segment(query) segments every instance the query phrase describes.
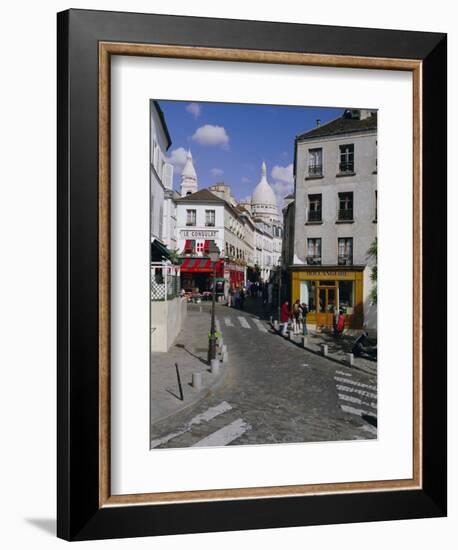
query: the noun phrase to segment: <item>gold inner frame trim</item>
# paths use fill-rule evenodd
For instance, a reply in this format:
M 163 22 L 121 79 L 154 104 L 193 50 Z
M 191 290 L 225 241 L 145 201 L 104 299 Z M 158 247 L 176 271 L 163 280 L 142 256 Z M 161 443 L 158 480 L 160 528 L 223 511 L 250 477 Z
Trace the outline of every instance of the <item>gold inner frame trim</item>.
M 422 113 L 422 64 L 421 60 L 315 54 L 269 51 L 108 42 L 99 42 L 99 284 L 99 507 L 112 506 L 246 499 L 256 498 L 289 497 L 307 495 L 422 489 L 422 404 L 421 400 L 422 380 L 421 350 L 422 340 L 422 308 L 421 299 L 422 277 L 422 244 L 421 240 L 422 218 L 421 190 L 422 174 L 421 159 Z M 140 56 L 187 59 L 318 66 L 331 67 L 410 71 L 413 76 L 413 318 L 413 476 L 409 479 L 377 480 L 358 482 L 293 485 L 285 486 L 257 487 L 135 494 L 111 495 L 110 490 L 110 105 L 111 55 Z

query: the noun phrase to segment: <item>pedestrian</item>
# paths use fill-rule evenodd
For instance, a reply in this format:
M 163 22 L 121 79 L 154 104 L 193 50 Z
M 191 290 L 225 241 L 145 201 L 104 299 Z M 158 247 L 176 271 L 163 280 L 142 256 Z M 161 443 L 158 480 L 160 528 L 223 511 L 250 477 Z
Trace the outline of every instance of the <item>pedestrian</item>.
M 240 299 L 240 309 L 243 310 L 244 308 L 245 292 L 243 286 L 240 290 L 239 301 Z
M 335 336 L 338 337 L 343 333 L 345 321 L 345 317 L 342 309 L 340 309 L 339 312 L 337 319 L 336 325 Z
M 280 320 L 282 327 L 281 335 L 286 335 L 286 332 L 288 325 L 290 317 L 289 302 L 286 300 L 281 307 L 281 316 Z
M 291 318 L 292 316 L 292 324 L 293 334 L 297 334 L 299 333 L 299 329 L 300 305 L 300 301 L 298 298 L 294 303 L 292 307 Z
M 233 296 L 234 292 L 232 284 L 229 289 L 228 296 L 227 306 L 229 307 L 233 307 Z
M 307 322 L 308 307 L 306 303 L 302 303 L 301 306 L 302 325 L 303 331 L 303 335 L 308 335 Z

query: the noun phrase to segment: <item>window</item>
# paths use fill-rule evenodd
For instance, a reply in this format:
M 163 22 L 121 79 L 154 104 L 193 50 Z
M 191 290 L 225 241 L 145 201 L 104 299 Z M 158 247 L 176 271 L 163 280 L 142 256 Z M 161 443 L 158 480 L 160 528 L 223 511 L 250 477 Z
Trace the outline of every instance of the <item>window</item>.
M 204 251 L 204 242 L 200 241 L 196 243 L 196 252 L 201 253 Z
M 353 221 L 353 192 L 343 192 L 338 194 L 339 198 L 338 219 L 340 221 Z
M 308 172 L 309 176 L 314 176 L 318 177 L 322 176 L 322 148 L 317 148 L 315 149 L 309 149 L 309 159 Z
M 339 289 L 339 308 L 343 309 L 345 314 L 353 314 L 354 302 L 354 286 L 353 281 L 338 281 Z
M 340 145 L 340 159 L 339 170 L 341 174 L 350 173 L 354 173 L 354 144 Z
M 353 261 L 353 238 L 338 238 L 338 265 L 352 265 Z
M 186 213 L 187 211 L 186 225 L 189 226 L 195 226 L 196 224 L 196 210 L 187 210 Z
M 208 226 L 215 226 L 215 210 L 206 210 L 205 213 L 205 225 Z
M 307 238 L 307 265 L 321 265 L 321 238 Z
M 312 194 L 308 196 L 309 203 L 308 218 L 308 222 L 322 222 L 322 194 Z

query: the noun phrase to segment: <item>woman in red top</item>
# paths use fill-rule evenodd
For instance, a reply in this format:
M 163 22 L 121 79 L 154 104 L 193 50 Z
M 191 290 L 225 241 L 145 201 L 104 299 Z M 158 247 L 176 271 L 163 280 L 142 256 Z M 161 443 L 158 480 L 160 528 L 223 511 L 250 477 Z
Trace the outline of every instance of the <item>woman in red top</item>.
M 281 307 L 281 310 L 280 321 L 282 325 L 282 334 L 285 335 L 286 333 L 287 328 L 290 316 L 289 303 L 288 301 L 285 301 Z

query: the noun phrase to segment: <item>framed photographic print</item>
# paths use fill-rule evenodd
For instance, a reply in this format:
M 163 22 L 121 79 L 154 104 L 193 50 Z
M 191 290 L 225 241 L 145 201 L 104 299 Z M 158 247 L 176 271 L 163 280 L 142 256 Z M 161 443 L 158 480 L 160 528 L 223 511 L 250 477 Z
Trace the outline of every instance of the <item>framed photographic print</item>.
M 69 10 L 58 15 L 58 537 L 77 540 L 445 516 L 446 512 L 446 38 L 444 34 L 78 10 Z

